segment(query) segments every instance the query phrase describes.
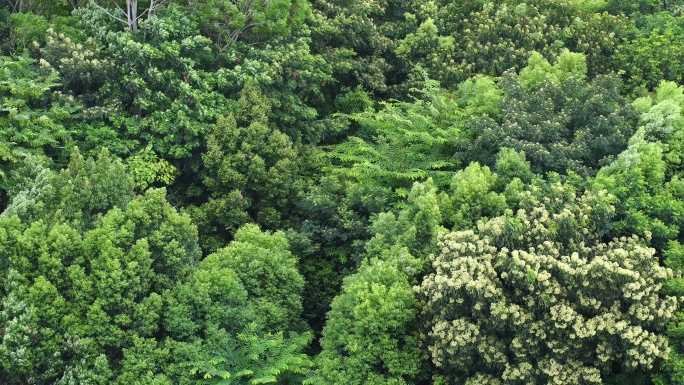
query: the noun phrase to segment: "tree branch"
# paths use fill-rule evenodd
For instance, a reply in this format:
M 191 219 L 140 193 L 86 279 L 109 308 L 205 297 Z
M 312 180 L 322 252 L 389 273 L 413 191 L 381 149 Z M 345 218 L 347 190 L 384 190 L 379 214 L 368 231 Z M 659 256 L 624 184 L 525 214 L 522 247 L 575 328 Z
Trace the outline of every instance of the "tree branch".
M 94 0 L 90 0 L 90 1 L 94 6 L 102 11 L 112 18 L 123 23 L 128 24 L 127 20 L 125 20 L 121 18 L 114 15 L 105 8 L 96 3 Z M 117 4 L 117 8 L 121 9 Z

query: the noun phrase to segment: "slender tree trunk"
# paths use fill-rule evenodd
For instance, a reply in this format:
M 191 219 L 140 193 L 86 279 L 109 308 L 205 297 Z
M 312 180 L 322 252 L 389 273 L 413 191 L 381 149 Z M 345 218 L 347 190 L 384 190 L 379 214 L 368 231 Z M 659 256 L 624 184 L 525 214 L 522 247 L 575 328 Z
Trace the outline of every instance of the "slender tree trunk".
M 127 0 L 127 12 L 129 28 L 133 33 L 137 32 L 138 28 L 138 0 Z
M 133 23 L 132 30 L 132 32 L 137 32 L 138 28 L 138 0 L 131 0 L 132 4 L 131 11 Z
M 108 8 L 100 4 L 95 0 L 90 0 L 90 3 L 105 13 L 110 17 L 120 22 L 125 23 L 131 32 L 136 33 L 138 30 L 138 19 L 145 15 L 147 11 L 147 18 L 150 19 L 156 8 L 165 2 L 165 0 L 150 0 L 149 7 L 139 14 L 138 3 L 139 0 L 126 0 L 125 5 L 125 9 L 120 6 L 116 0 L 111 0 L 108 2 L 110 6 L 114 5 L 114 9 Z M 22 5 L 25 0 L 24 0 L 20 0 Z M 71 0 L 72 2 L 79 0 Z

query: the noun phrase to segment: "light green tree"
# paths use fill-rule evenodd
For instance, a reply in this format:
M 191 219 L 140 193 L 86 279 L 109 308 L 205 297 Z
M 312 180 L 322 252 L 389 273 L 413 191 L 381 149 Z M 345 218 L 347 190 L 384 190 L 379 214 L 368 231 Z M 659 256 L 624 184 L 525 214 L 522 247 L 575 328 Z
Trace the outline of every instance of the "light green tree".
M 417 261 L 404 249 L 397 248 L 388 251 L 383 259 L 376 258 L 363 262 L 357 273 L 345 279 L 342 293 L 333 301 L 321 342 L 323 350 L 320 356 L 321 376 L 325 384 L 411 384 L 420 371 L 420 351 L 417 337 L 412 333 L 416 320 L 416 302 L 406 270 L 417 269 Z M 388 259 L 391 253 L 393 259 Z
M 302 291 L 304 287 L 304 281 L 297 268 L 297 262 L 294 256 L 289 252 L 289 246 L 284 234 L 280 232 L 272 234 L 260 231 L 257 225 L 248 224 L 238 230 L 233 241 L 229 245 L 206 257 L 202 262 L 203 266 L 211 266 L 216 269 L 229 269 L 235 272 L 238 276 L 247 293 L 248 299 L 248 306 L 260 319 L 259 326 L 272 333 L 291 330 L 302 330 L 303 326 L 301 321 L 302 303 Z
M 436 250 L 438 232 L 445 231 L 440 225 L 442 221 L 437 189 L 429 178 L 425 183 L 415 183 L 408 198 L 407 206 L 396 215 L 392 212 L 380 214 L 372 227 L 373 237 L 366 245 L 366 253 L 357 272 L 345 278 L 341 292 L 332 303 L 321 341 L 322 351 L 320 357 L 321 375 L 324 382 L 328 384 L 347 383 L 352 384 L 410 384 L 422 377 L 423 369 L 417 332 L 418 322 L 417 301 L 411 287 L 425 268 L 428 255 Z
M 16 215 L 1 218 L 3 265 L 1 272 L 6 287 L 1 296 L 13 302 L 2 307 L 2 321 L 17 325 L 3 344 L 0 371 L 3 380 L 12 383 L 31 381 L 41 384 L 51 383 L 62 378 L 72 378 L 77 382 L 85 379 L 79 373 L 86 375 L 100 365 L 115 376 L 124 375 L 116 369 L 124 349 L 134 347 L 139 338 L 154 338 L 160 331 L 163 303 L 162 294 L 187 278 L 196 267 L 199 254 L 196 230 L 187 216 L 181 216 L 167 203 L 164 190 L 151 190 L 129 202 L 124 209 L 114 207 L 89 226 L 63 221 L 52 222 L 49 217 L 24 224 Z M 25 364 L 12 357 L 28 353 Z

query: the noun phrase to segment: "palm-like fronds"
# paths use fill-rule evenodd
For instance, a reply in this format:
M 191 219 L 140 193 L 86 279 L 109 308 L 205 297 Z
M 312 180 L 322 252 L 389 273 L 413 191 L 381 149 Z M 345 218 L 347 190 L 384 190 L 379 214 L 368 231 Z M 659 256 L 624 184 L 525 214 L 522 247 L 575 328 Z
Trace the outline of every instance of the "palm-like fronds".
M 225 354 L 205 361 L 193 362 L 185 366 L 191 367 L 190 374 L 203 377 L 196 384 L 229 385 L 250 385 L 278 383 L 285 380 L 290 383 L 314 384 L 315 380 L 310 374 L 314 362 L 305 354 L 300 352 L 310 341 L 312 337 L 309 333 L 299 334 L 293 333 L 286 339 L 282 332 L 275 334 L 259 334 L 256 323 L 251 323 L 233 342 L 233 346 L 228 347 Z
M 456 163 L 453 159 L 451 145 L 460 134 L 461 120 L 458 115 L 459 109 L 455 98 L 443 91 L 431 87 L 421 91 L 423 97 L 411 103 L 401 102 L 385 103 L 381 111 L 355 114 L 349 117 L 360 124 L 362 136 L 350 136 L 346 142 L 329 147 L 326 156 L 337 161 L 331 171 L 357 180 L 361 183 L 373 183 L 394 188 L 400 193 L 410 187 L 413 182 L 431 177 L 439 185 L 449 184 Z

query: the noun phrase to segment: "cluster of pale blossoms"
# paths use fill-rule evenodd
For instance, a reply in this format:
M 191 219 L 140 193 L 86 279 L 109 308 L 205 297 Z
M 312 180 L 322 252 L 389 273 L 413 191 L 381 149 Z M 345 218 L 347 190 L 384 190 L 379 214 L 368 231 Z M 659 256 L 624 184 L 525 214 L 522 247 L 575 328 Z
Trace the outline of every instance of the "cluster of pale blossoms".
M 449 376 L 474 384 L 492 384 L 512 382 L 569 384 L 600 383 L 618 363 L 627 370 L 650 369 L 657 360 L 667 358 L 669 350 L 664 332 L 668 323 L 674 319 L 678 304 L 678 299 L 663 294 L 663 284 L 674 275 L 671 270 L 660 265 L 653 249 L 644 246 L 637 237 L 615 239 L 609 243 L 600 243 L 587 234 L 594 216 L 587 205 L 602 197 L 575 197 L 571 194 L 563 202 L 546 201 L 529 210 L 521 209 L 516 216 L 503 216 L 479 225 L 478 232 L 470 231 L 454 232 L 440 237 L 440 253 L 431 257 L 434 270 L 416 289 L 420 293 L 422 310 L 430 321 L 427 339 L 432 362 Z M 551 213 L 545 205 L 560 204 Z M 517 225 L 510 229 L 513 219 Z
M 46 32 L 46 38 L 45 46 L 41 49 L 43 54 L 48 60 L 41 59 L 40 63 L 42 67 L 47 67 L 56 66 L 58 72 L 64 77 L 68 79 L 79 79 L 85 82 L 90 81 L 94 78 L 103 75 L 113 64 L 112 60 L 100 58 L 100 49 L 97 47 L 93 38 L 89 37 L 82 43 L 72 41 L 71 38 L 62 33 L 57 33 L 50 27 Z

